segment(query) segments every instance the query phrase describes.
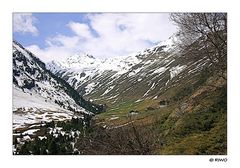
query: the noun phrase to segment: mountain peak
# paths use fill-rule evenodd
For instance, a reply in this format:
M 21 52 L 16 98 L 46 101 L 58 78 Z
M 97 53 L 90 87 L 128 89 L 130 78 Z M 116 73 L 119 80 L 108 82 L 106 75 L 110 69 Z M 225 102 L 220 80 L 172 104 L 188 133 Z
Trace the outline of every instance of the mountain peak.
M 86 55 L 87 57 L 95 59 L 95 57 L 93 55 L 87 54 Z
M 59 120 L 73 116 L 75 113 L 80 115 L 87 114 L 92 114 L 99 111 L 101 107 L 100 105 L 97 105 L 87 101 L 80 96 L 78 92 L 73 89 L 67 82 L 62 79 L 57 77 L 45 68 L 45 64 L 37 58 L 30 52 L 23 47 L 18 42 L 13 41 L 13 104 L 14 118 L 16 118 L 16 121 L 14 121 L 14 127 L 20 127 L 24 125 L 26 121 L 30 123 L 34 123 L 36 121 L 28 120 L 28 115 L 22 117 L 20 122 L 18 119 L 22 115 L 19 115 L 19 111 L 31 115 L 35 115 L 34 111 L 38 111 L 39 115 L 41 115 L 37 116 L 43 120 L 45 119 L 49 120 L 54 118 Z M 56 61 L 50 62 L 55 65 L 61 65 Z M 52 115 L 47 115 L 50 110 Z M 45 115 L 50 116 L 44 118 Z
M 96 59 L 93 55 L 86 53 L 77 53 L 75 54 L 74 54 L 67 58 L 67 59 L 71 60 L 72 59 L 77 60 L 78 59 L 82 60 L 80 59 Z

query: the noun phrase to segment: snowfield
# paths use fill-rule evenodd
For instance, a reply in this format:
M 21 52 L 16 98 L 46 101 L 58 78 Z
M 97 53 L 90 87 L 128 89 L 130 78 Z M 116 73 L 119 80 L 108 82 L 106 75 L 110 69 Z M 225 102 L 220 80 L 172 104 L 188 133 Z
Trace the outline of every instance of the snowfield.
M 58 121 L 68 120 L 72 118 L 75 115 L 81 115 L 81 113 L 75 113 L 66 109 L 62 108 L 52 101 L 46 99 L 37 94 L 32 93 L 32 96 L 31 94 L 22 92 L 19 88 L 14 87 L 13 90 L 13 128 L 14 130 L 18 128 L 24 127 L 27 125 L 39 123 L 49 122 L 53 120 Z M 82 111 L 80 112 L 87 112 L 86 110 L 80 107 L 79 107 Z
M 60 82 L 49 72 L 44 68 L 44 64 L 42 63 L 29 52 L 22 47 L 21 45 L 14 41 L 13 44 L 13 110 L 13 128 L 14 130 L 21 127 L 29 126 L 32 124 L 36 124 L 53 121 L 51 120 L 59 121 L 71 119 L 74 115 L 81 116 L 84 114 L 93 114 L 77 104 L 73 98 L 70 95 L 68 90 L 69 88 Z

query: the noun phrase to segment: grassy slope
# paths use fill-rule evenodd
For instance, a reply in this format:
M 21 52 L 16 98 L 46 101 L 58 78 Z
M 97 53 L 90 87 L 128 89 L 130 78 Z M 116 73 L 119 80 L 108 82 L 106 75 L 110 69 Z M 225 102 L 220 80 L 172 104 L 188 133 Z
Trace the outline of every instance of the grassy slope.
M 141 102 L 124 102 L 108 109 L 107 112 L 97 115 L 95 119 L 96 125 L 106 125 L 110 128 L 123 125 L 133 121 L 134 126 L 145 127 L 156 138 L 151 140 L 155 147 L 150 153 L 153 154 L 226 154 L 227 142 L 227 129 L 226 122 L 227 118 L 226 89 L 226 82 L 212 77 L 207 79 L 201 78 L 197 82 L 189 87 L 191 85 L 185 85 L 187 87 L 182 87 L 183 85 L 181 85 L 171 88 L 165 92 L 162 96 L 171 100 L 170 104 L 166 107 L 159 107 L 159 100 L 145 100 Z M 129 115 L 130 110 L 133 110 L 139 114 L 136 115 Z M 124 127 L 131 127 L 128 125 Z

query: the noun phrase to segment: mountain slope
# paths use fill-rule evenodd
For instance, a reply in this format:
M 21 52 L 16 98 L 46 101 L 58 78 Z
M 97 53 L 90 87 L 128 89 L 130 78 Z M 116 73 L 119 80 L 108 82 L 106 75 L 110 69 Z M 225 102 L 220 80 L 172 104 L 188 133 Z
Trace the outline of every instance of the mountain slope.
M 13 127 L 16 128 L 21 127 L 27 124 L 35 123 L 39 123 L 45 121 L 58 120 L 62 120 L 71 118 L 75 114 L 82 115 L 84 114 L 91 115 L 96 112 L 100 112 L 103 107 L 92 103 L 85 100 L 67 83 L 63 80 L 57 77 L 45 68 L 45 64 L 42 62 L 31 53 L 25 49 L 18 43 L 14 41 L 13 44 Z
M 46 66 L 59 77 L 50 75 L 65 88 L 65 92 L 77 102 L 80 98 L 76 97 L 76 92 L 70 85 L 74 87 L 86 98 L 95 100 L 102 103 L 106 103 L 108 107 L 106 112 L 98 114 L 89 122 L 88 129 L 80 128 L 80 135 L 75 137 L 74 142 L 74 149 L 71 153 L 77 151 L 81 154 L 166 154 L 227 154 L 227 81 L 217 75 L 218 74 L 213 72 L 211 64 L 207 57 L 201 54 L 193 55 L 190 49 L 201 50 L 196 42 L 194 48 L 189 47 L 182 50 L 178 49 L 172 42 L 164 42 L 154 47 L 132 55 L 123 57 L 111 58 L 104 60 L 97 59 L 90 55 L 75 55 L 68 58 L 67 60 L 59 62 L 55 61 Z M 35 130 L 27 130 L 27 133 L 37 131 L 38 136 L 48 135 L 42 140 L 36 139 L 30 143 L 25 144 L 21 149 L 19 153 L 24 154 L 31 154 L 36 144 L 39 146 L 50 143 L 49 139 L 54 139 L 58 140 L 62 135 L 61 127 L 70 128 L 70 132 L 84 122 L 73 119 L 72 123 L 58 122 L 50 128 L 40 126 L 30 125 L 29 128 L 35 128 Z M 21 77 L 20 83 L 16 75 L 15 82 L 21 84 L 19 88 L 32 93 L 31 90 L 35 90 L 35 84 L 32 80 L 28 78 L 30 71 L 25 65 L 24 72 L 28 74 L 23 77 L 28 79 L 26 83 Z M 42 116 L 41 120 L 46 118 L 52 113 L 59 115 L 56 111 L 45 111 L 42 109 L 39 115 L 39 111 L 34 109 L 34 113 L 37 117 Z M 61 148 L 66 145 L 60 143 L 58 152 L 61 154 Z M 35 95 L 30 101 L 39 98 L 39 95 Z M 52 129 L 56 129 L 55 134 L 52 135 Z M 32 108 L 27 108 L 29 115 Z M 32 116 L 28 116 L 28 121 L 31 121 Z M 47 74 L 51 74 L 49 70 L 45 70 Z M 38 149 L 33 154 L 39 154 Z M 43 131 L 49 129 L 49 133 Z M 18 117 L 24 116 L 21 113 Z M 50 153 L 44 150 L 43 153 Z M 34 76 L 34 81 L 38 81 Z M 18 92 L 14 92 L 16 97 Z M 64 118 L 64 116 L 58 117 L 57 118 Z M 41 83 L 46 80 L 41 80 Z
M 194 79 L 203 69 L 209 66 L 209 60 L 204 56 L 193 59 L 186 60 L 182 59 L 182 53 L 175 47 L 176 37 L 175 35 L 167 40 L 151 48 L 128 56 L 120 57 L 115 57 L 102 60 L 86 56 L 88 55 L 75 55 L 68 58 L 64 61 L 57 62 L 55 61 L 47 64 L 47 68 L 57 75 L 64 79 L 71 85 L 82 95 L 87 98 L 101 102 L 105 102 L 109 105 L 118 103 L 127 100 L 131 100 L 140 101 L 146 99 L 161 99 L 160 96 L 168 89 L 176 85 L 181 81 L 186 82 L 185 79 L 190 83 L 197 82 Z
M 82 68 L 87 63 L 81 58 L 86 56 L 79 56 L 75 60 L 75 68 L 64 66 L 72 59 L 57 63 L 65 68 L 52 71 L 57 75 L 63 77 L 66 81 L 77 89 L 84 97 L 108 104 L 107 112 L 94 116 L 94 129 L 88 135 L 91 140 L 92 149 L 87 143 L 85 148 L 81 146 L 85 141 L 79 138 L 78 143 L 80 149 L 86 149 L 86 154 L 110 154 L 114 153 L 133 154 L 195 154 L 227 154 L 227 87 L 226 80 L 218 76 L 207 56 L 201 53 L 202 48 L 198 44 L 204 42 L 200 40 L 183 50 L 178 49 L 174 44 L 170 42 L 162 43 L 150 49 L 125 57 L 102 60 L 99 66 L 93 66 L 95 63 L 94 58 L 90 58 L 93 67 L 89 68 Z M 113 145 L 107 149 L 103 145 L 99 144 L 99 137 L 101 137 L 101 141 Z M 51 62 L 48 66 L 51 71 L 54 66 Z M 114 68 L 108 64 L 114 62 Z

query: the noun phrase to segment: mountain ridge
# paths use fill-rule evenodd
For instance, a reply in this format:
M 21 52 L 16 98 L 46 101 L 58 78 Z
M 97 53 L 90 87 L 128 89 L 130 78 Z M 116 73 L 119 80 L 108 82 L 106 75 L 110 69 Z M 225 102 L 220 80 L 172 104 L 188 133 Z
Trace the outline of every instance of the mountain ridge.
M 72 86 L 82 95 L 88 99 L 93 99 L 94 101 L 105 102 L 105 101 L 109 104 L 113 104 L 122 100 L 120 99 L 131 99 L 136 101 L 140 101 L 143 99 L 159 99 L 157 98 L 173 84 L 169 83 L 175 83 L 183 78 L 187 78 L 190 76 L 199 75 L 202 70 L 210 65 L 209 61 L 206 56 L 200 57 L 195 60 L 182 60 L 181 56 L 182 56 L 181 52 L 177 47 L 175 43 L 177 43 L 177 35 L 170 38 L 166 41 L 155 46 L 125 57 L 115 57 L 102 60 L 96 58 L 88 60 L 82 59 L 81 56 L 73 57 L 71 56 L 66 59 L 66 61 L 58 62 L 58 67 L 54 66 L 57 64 L 51 63 L 47 64 L 47 68 L 55 74 L 68 82 Z M 71 60 L 75 60 L 73 64 L 71 64 Z M 89 66 L 89 62 L 93 63 Z M 130 95 L 126 92 L 132 93 Z M 66 67 L 64 68 L 58 68 L 60 67 Z M 65 66 L 70 65 L 72 66 Z
M 15 41 L 13 41 L 13 103 L 14 127 L 17 128 L 25 125 L 25 123 L 31 123 L 44 121 L 48 121 L 52 119 L 60 119 L 58 120 L 69 118 L 75 114 L 82 115 L 91 115 L 102 110 L 103 106 L 92 103 L 85 100 L 66 82 L 60 78 L 56 76 L 46 69 L 45 64 L 42 62 L 30 52 L 23 47 L 22 45 Z M 38 112 L 38 115 L 34 114 Z

